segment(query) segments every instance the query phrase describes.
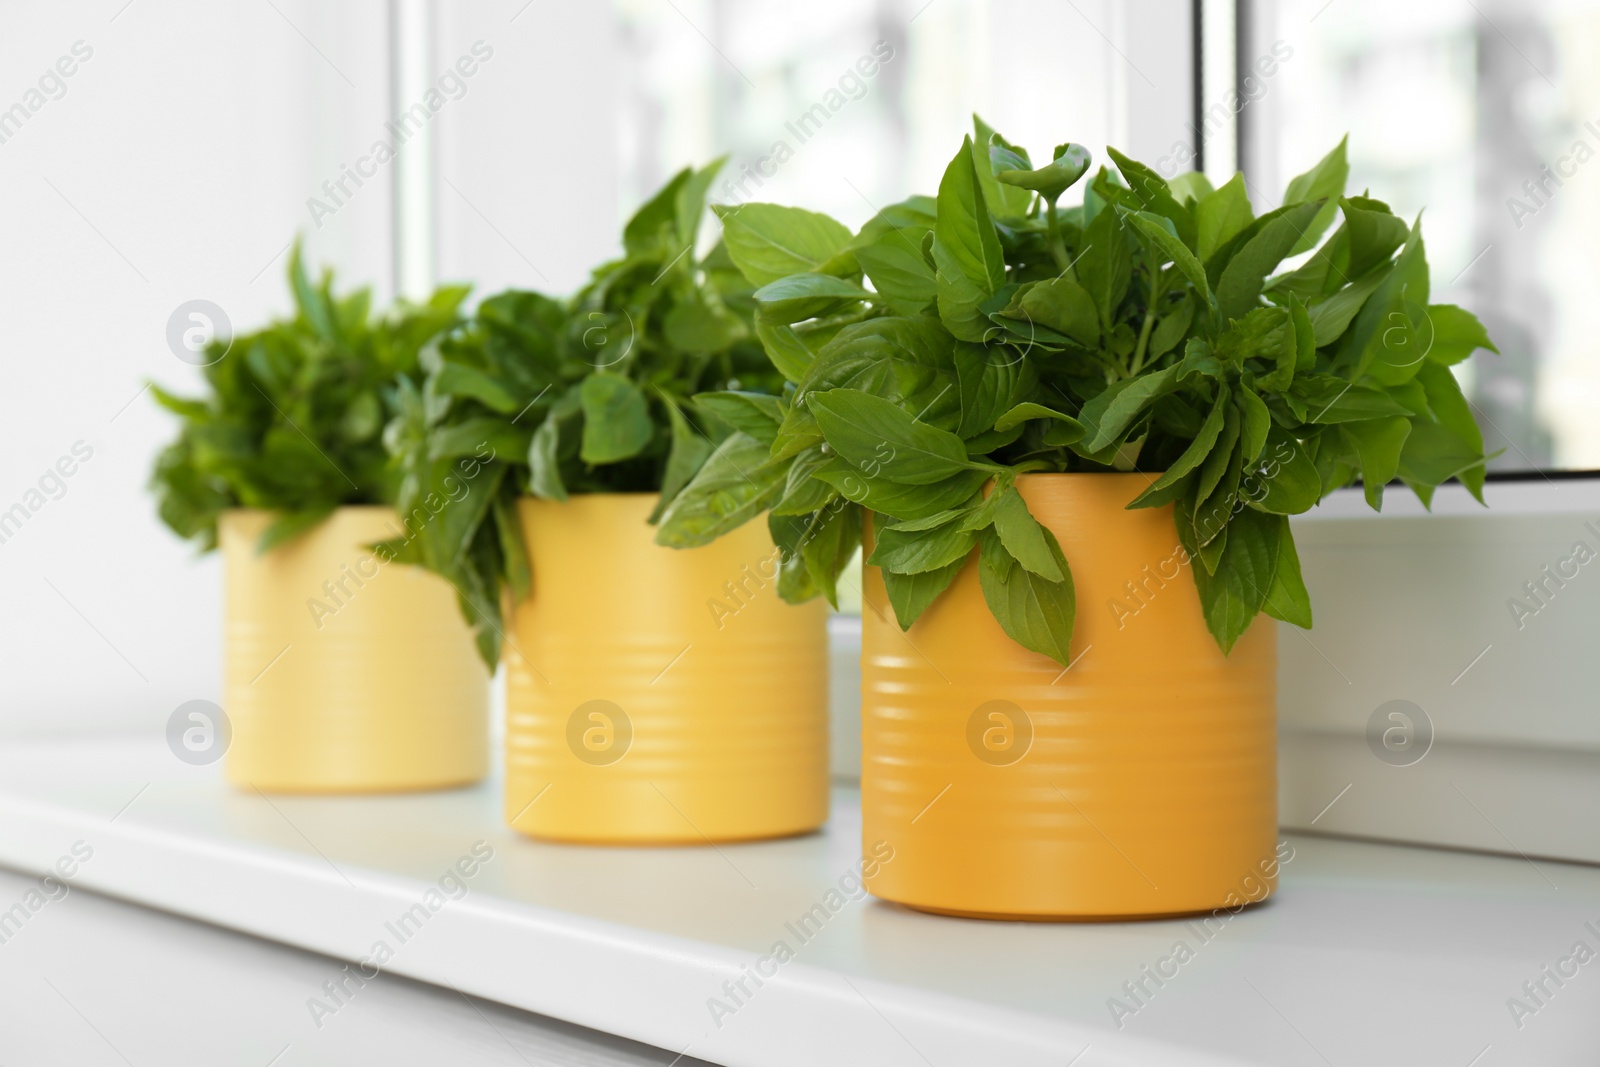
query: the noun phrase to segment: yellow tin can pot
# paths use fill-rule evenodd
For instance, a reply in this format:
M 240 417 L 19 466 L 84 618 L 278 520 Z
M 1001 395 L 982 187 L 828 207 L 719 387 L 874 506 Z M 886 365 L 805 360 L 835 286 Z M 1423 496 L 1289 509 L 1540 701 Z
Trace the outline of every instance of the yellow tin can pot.
M 218 534 L 225 567 L 225 709 L 233 728 L 226 760 L 227 777 L 238 786 L 285 792 L 379 792 L 449 787 L 477 781 L 486 773 L 488 679 L 447 582 L 419 568 L 386 561 L 367 546 L 403 532 L 394 510 L 381 506 L 345 506 L 297 539 L 262 554 L 255 547 L 273 516 L 265 511 L 233 510 L 222 516 Z
M 1150 477 L 1130 474 L 1036 474 L 1016 483 L 1034 516 L 1057 536 L 1074 577 L 1077 608 L 1070 669 L 1011 641 L 991 615 L 979 585 L 976 556 L 907 633 L 898 629 L 877 568 L 867 568 L 863 622 L 863 842 L 888 841 L 896 855 L 867 881 L 877 896 L 936 913 L 1011 919 L 1119 919 L 1200 912 L 1266 898 L 1276 885 L 1275 629 L 1271 619 L 1259 619 L 1226 657 L 1206 629 L 1186 552 L 1179 546 L 1171 507 L 1127 511 Z
M 648 520 L 656 494 L 582 494 L 562 503 L 524 498 L 518 506 L 533 569 L 533 593 L 515 609 L 507 641 L 506 818 L 515 829 L 540 838 L 595 843 L 694 843 L 775 837 L 813 830 L 828 816 L 825 606 L 818 602 L 791 607 L 776 596 L 777 553 L 764 522 L 751 522 L 708 546 L 682 550 L 657 546 Z

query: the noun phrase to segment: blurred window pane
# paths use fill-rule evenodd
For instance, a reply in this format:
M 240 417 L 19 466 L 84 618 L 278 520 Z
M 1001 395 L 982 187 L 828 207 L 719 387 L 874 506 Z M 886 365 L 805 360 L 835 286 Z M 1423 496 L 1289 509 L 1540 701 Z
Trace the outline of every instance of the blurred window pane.
M 1423 215 L 1435 303 L 1457 303 L 1479 314 L 1502 354 L 1481 353 L 1458 368 L 1491 450 L 1505 449 L 1491 470 L 1600 469 L 1600 353 L 1593 341 L 1600 305 L 1593 296 L 1594 251 L 1600 244 L 1600 152 L 1600 3 L 1593 0 L 1285 0 L 1258 2 L 1245 5 L 1243 54 L 1253 54 L 1281 40 L 1294 49 L 1264 93 L 1241 112 L 1245 168 L 1255 190 L 1272 195 L 1350 132 L 1351 191 L 1370 189 L 1403 217 Z
M 1063 139 L 1084 143 L 1103 161 L 1105 144 L 1129 145 L 1131 83 L 1175 100 L 1187 100 L 1190 73 L 1144 58 L 1149 38 L 1178 35 L 1177 55 L 1187 55 L 1187 25 L 1180 18 L 1155 35 L 1137 23 L 1126 0 L 932 0 L 683 0 L 616 0 L 626 61 L 619 136 L 623 149 L 623 203 L 628 211 L 680 167 L 727 153 L 730 158 L 710 195 L 713 202 L 773 201 L 802 205 L 859 226 L 879 207 L 914 193 L 932 194 L 977 111 L 1006 137 L 1044 158 Z M 1064 42 L 1071 42 L 1072 61 L 1062 61 Z

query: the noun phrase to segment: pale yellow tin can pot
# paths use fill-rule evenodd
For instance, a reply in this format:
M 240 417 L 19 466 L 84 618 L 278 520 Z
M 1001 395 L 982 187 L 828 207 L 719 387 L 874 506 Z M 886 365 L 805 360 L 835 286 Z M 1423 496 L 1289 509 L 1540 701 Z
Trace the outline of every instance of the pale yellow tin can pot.
M 441 788 L 475 782 L 487 772 L 488 677 L 447 582 L 417 567 L 386 561 L 368 546 L 404 533 L 394 509 L 378 506 L 346 506 L 297 539 L 261 554 L 256 545 L 273 516 L 263 511 L 236 509 L 221 517 L 219 540 L 225 568 L 225 709 L 233 729 L 225 766 L 229 780 L 240 786 L 280 792 L 379 792 Z

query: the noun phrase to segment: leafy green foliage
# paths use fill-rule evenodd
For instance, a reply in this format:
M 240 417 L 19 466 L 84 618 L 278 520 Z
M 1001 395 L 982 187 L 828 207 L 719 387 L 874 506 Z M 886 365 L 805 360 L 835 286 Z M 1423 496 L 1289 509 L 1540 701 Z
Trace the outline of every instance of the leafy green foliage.
M 424 304 L 399 303 L 388 315 L 372 317 L 367 289 L 336 297 L 330 272 L 314 285 L 306 275 L 298 243 L 290 255 L 288 275 L 296 312 L 251 334 L 235 337 L 228 349 L 214 343 L 204 373 L 209 393 L 202 399 L 182 399 L 152 384 L 155 400 L 181 420 L 179 437 L 159 454 L 151 482 L 161 518 L 173 531 L 208 551 L 216 547 L 218 517 L 229 508 L 264 508 L 277 514 L 261 539 L 263 551 L 310 529 L 340 505 L 394 503 L 398 482 L 382 442 L 383 423 L 396 404 L 396 384 L 420 379 L 419 356 L 425 346 L 455 325 L 467 288 L 442 287 Z
M 695 254 L 709 184 L 721 163 L 678 173 L 624 225 L 624 255 L 595 269 L 585 287 L 566 300 L 515 289 L 484 299 L 470 319 L 439 342 L 421 387 L 406 391 L 386 438 L 400 465 L 399 505 L 404 515 L 420 517 L 415 534 L 396 552 L 452 581 L 485 661 L 494 666 L 503 640 L 507 596 L 524 597 L 538 576 L 530 573 L 515 515 L 519 496 L 564 500 L 574 493 L 659 493 L 658 520 L 699 473 L 700 520 L 692 533 L 679 526 L 682 544 L 702 543 L 772 507 L 784 485 L 788 467 L 764 467 L 781 418 L 777 396 L 785 384 L 757 338 L 758 283 L 744 275 L 776 282 L 820 267 L 850 236 L 846 228 L 819 214 L 802 223 L 789 210 L 760 205 L 724 217 L 725 236 L 704 257 Z M 837 296 L 801 288 L 773 303 L 804 319 Z M 464 459 L 479 465 L 466 495 L 424 522 L 430 500 L 447 499 Z M 827 277 L 847 294 L 869 295 L 852 284 L 858 269 Z M 809 359 L 809 330 L 793 342 Z
M 1256 217 L 1240 176 L 1215 189 L 1192 175 L 1170 182 L 1121 154 L 1087 181 L 1081 206 L 1059 207 L 1061 194 L 1089 175 L 1082 146 L 1062 144 L 1042 168 L 980 121 L 947 167 L 937 194 L 885 207 L 854 238 L 798 209 L 749 204 L 738 211 L 753 222 L 732 256 L 759 291 L 758 335 L 774 365 L 798 388 L 767 411 L 778 427 L 742 445 L 743 493 L 710 465 L 684 489 L 657 536 L 664 544 L 704 543 L 775 497 L 774 516 L 876 512 L 873 555 L 901 626 L 910 626 L 976 551 L 983 594 L 1002 627 L 1022 645 L 1067 663 L 1075 609 L 1070 570 L 1053 535 L 1030 515 L 1015 480 L 1032 472 L 1148 471 L 1150 483 L 1129 507 L 1171 507 L 1177 539 L 1190 556 L 1206 624 L 1226 652 L 1260 612 L 1309 628 L 1312 616 L 1287 518 L 1359 478 L 1374 509 L 1387 482 L 1398 476 L 1427 503 L 1435 487 L 1453 476 L 1479 495 L 1485 462 L 1482 438 L 1450 367 L 1491 342 L 1470 312 L 1428 302 L 1428 272 L 1420 231 L 1373 198 L 1343 196 L 1348 169 L 1344 143 L 1291 183 L 1280 207 Z M 789 587 L 802 597 L 829 588 L 842 547 L 835 536 L 819 569 Z

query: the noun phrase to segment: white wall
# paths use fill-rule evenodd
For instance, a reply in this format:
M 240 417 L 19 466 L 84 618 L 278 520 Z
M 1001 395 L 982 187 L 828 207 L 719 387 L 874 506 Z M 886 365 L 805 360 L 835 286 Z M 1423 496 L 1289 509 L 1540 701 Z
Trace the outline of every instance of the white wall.
M 386 94 L 385 44 L 360 29 L 383 13 L 380 4 L 320 5 L 300 0 L 233 6 L 141 0 L 122 10 L 118 1 L 88 5 L 9 4 L 0 9 L 0 108 L 16 103 L 75 41 L 93 53 L 66 82 L 66 94 L 43 105 L 0 148 L 0 194 L 6 206 L 6 233 L 0 247 L 0 340 L 6 387 L 0 390 L 0 509 L 22 500 L 44 471 L 81 439 L 94 456 L 0 548 L 0 731 L 128 727 L 161 719 L 181 700 L 215 696 L 219 688 L 218 573 L 158 525 L 144 487 L 153 454 L 174 428 L 140 389 L 147 378 L 191 390 L 199 376 L 167 350 L 165 322 L 176 305 L 199 296 L 215 301 L 242 327 L 286 306 L 280 251 L 297 229 L 309 229 L 304 199 L 381 120 Z M 386 279 L 389 207 L 384 189 L 374 188 L 307 239 L 312 260 L 334 260 L 354 279 Z
M 76 41 L 93 54 L 0 148 L 0 196 L 6 206 L 0 268 L 0 511 L 23 499 L 45 470 L 81 440 L 94 454 L 0 549 L 0 733 L 149 728 L 184 700 L 220 695 L 220 578 L 216 558 L 200 559 L 159 524 L 145 486 L 153 457 L 176 428 L 140 389 L 149 378 L 182 392 L 197 389 L 199 373 L 174 357 L 164 342 L 167 317 L 182 302 L 202 296 L 221 305 L 239 330 L 287 309 L 283 249 L 298 231 L 305 235 L 309 262 L 333 264 L 349 284 L 373 284 L 381 300 L 391 288 L 392 176 L 383 172 L 317 226 L 306 201 L 379 140 L 390 116 L 388 7 L 378 0 L 331 5 L 298 0 L 226 5 L 174 0 L 108 0 L 90 6 L 10 3 L 0 8 L 0 110 L 17 102 Z M 513 22 L 519 0 L 440 15 L 434 63 L 441 68 L 481 37 L 496 53 L 437 119 L 440 143 L 452 161 L 440 168 L 563 289 L 615 241 L 615 149 L 592 113 L 606 108 L 605 13 L 535 4 Z M 439 264 L 444 276 L 477 279 L 488 288 L 530 282 L 525 265 L 458 199 L 440 204 Z M 597 136 L 601 145 L 583 153 L 594 176 L 576 189 L 550 157 Z

